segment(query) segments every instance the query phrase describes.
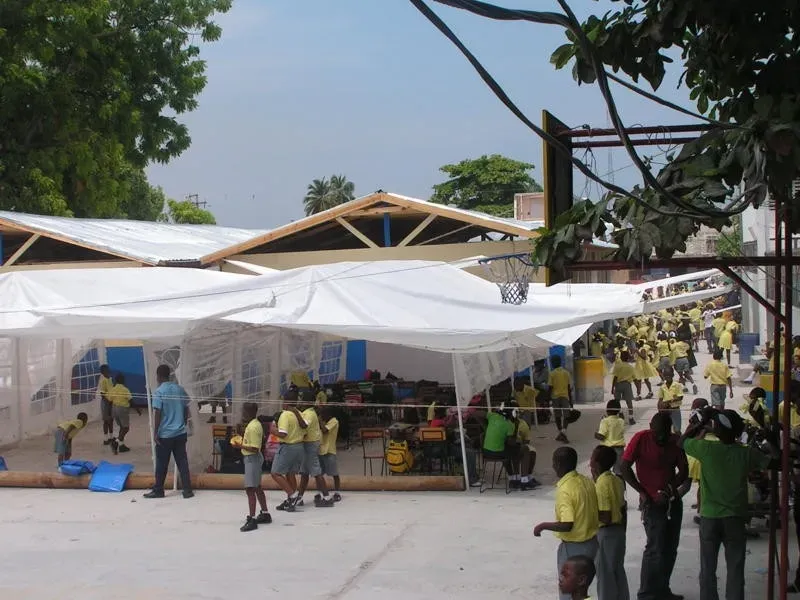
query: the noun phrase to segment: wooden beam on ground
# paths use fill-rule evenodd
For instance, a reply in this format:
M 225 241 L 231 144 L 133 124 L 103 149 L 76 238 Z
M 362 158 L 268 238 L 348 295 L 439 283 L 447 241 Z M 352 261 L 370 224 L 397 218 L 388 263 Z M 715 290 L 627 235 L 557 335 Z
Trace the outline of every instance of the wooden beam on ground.
M 17 261 L 34 243 L 40 239 L 41 235 L 37 233 L 28 238 L 11 256 L 6 262 L 2 264 L 3 267 L 10 266 L 14 265 Z
M 414 475 L 392 476 L 372 476 L 368 477 L 342 475 L 341 480 L 342 491 L 464 491 L 464 478 L 459 476 L 424 476 Z M 83 489 L 87 489 L 91 476 L 87 475 L 75 477 L 68 476 L 53 472 L 0 471 L 0 488 Z M 192 476 L 192 487 L 197 490 L 243 490 L 243 475 L 211 473 L 200 473 Z M 154 483 L 154 475 L 133 473 L 128 477 L 125 490 L 139 490 L 150 489 Z M 278 490 L 279 488 L 268 474 L 263 474 L 262 485 L 265 489 Z M 313 479 L 309 483 L 309 489 L 316 489 Z M 172 482 L 172 473 L 167 476 L 167 481 Z
M 342 217 L 336 217 L 336 221 L 368 247 L 372 248 L 376 248 L 380 247 L 377 244 Z
M 405 237 L 398 245 L 398 247 L 405 247 L 412 241 L 436 219 L 437 215 L 433 214 L 429 214 L 426 218 Z

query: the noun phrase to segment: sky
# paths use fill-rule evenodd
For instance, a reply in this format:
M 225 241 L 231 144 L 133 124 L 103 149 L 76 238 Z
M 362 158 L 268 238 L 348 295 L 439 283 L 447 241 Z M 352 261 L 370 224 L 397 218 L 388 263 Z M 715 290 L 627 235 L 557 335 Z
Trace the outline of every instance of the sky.
M 486 154 L 498 153 L 535 164 L 534 177 L 541 182 L 541 144 L 538 137 L 512 115 L 489 90 L 463 56 L 406 0 L 235 0 L 230 12 L 216 19 L 223 29 L 222 39 L 201 49 L 209 81 L 194 112 L 180 116 L 192 135 L 192 147 L 168 164 L 148 168 L 149 179 L 174 199 L 197 193 L 222 225 L 269 229 L 302 217 L 305 188 L 314 179 L 342 173 L 355 183 L 357 197 L 382 190 L 428 199 L 433 185 L 445 180 L 439 166 Z M 443 18 L 532 120 L 539 124 L 543 108 L 571 126 L 608 127 L 607 111 L 596 86 L 576 86 L 569 69 L 555 70 L 548 61 L 552 51 L 567 40 L 558 26 L 492 21 L 431 2 L 432 8 Z M 624 124 L 658 125 L 686 123 L 687 118 L 616 86 L 615 95 Z M 596 150 L 591 161 L 601 175 L 613 169 L 615 182 L 629 187 L 641 179 L 622 151 Z M 679 71 L 669 72 L 660 92 L 663 97 L 688 107 L 686 90 L 676 88 Z M 571 0 L 578 16 L 605 11 L 607 2 Z M 599 198 L 600 189 L 576 174 L 574 194 Z M 536 10 L 558 10 L 556 2 L 536 0 Z M 665 149 L 653 147 L 640 152 L 651 156 Z

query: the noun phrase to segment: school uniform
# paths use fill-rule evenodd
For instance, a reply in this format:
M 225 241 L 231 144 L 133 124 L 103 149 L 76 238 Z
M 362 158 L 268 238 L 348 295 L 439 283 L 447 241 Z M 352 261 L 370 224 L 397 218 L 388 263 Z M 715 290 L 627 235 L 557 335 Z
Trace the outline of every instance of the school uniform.
M 562 566 L 570 557 L 584 555 L 594 560 L 598 551 L 597 533 L 599 528 L 598 501 L 594 482 L 589 478 L 579 474 L 575 471 L 571 471 L 559 479 L 556 485 L 555 514 L 557 522 L 573 522 L 572 530 L 567 532 L 556 532 L 555 534 L 561 541 L 557 553 L 557 572 L 560 573 Z M 560 600 L 572 600 L 571 595 L 560 593 Z
M 624 565 L 626 546 L 626 527 L 624 515 L 624 486 L 622 480 L 610 471 L 600 474 L 595 483 L 599 511 L 611 512 L 611 524 L 605 525 L 601 524 L 597 534 L 599 547 L 596 560 L 597 576 L 597 595 L 599 600 L 629 600 L 630 596 Z

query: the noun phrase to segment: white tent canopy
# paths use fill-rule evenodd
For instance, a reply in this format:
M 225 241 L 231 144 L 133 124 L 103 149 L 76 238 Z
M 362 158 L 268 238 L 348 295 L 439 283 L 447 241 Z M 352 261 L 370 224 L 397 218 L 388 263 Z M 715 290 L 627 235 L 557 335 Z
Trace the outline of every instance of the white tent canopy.
M 72 363 L 93 339 L 144 339 L 148 371 L 155 369 L 161 348 L 181 346 L 181 380 L 195 399 L 211 397 L 230 380 L 235 399 L 277 399 L 283 376 L 293 369 L 318 370 L 323 339 L 359 339 L 450 353 L 460 402 L 545 356 L 550 345 L 570 345 L 594 322 L 660 309 L 658 302 L 642 303 L 640 288 L 622 285 L 565 284 L 549 288 L 533 285 L 525 306 L 502 305 L 495 285 L 447 263 L 420 261 L 380 261 L 343 263 L 306 267 L 256 276 L 173 268 L 20 271 L 0 274 L 0 343 L 5 337 L 5 356 L 26 356 L 28 374 L 41 361 L 29 350 L 47 344 L 48 366 L 30 378 L 18 358 L 10 370 L 10 385 L 0 396 L 16 395 L 15 413 L 22 421 L 33 419 L 26 402 L 50 376 L 62 396 L 51 416 L 36 414 L 37 432 L 46 420 L 60 418 L 69 407 L 69 378 Z M 723 292 L 719 289 L 686 295 L 698 299 Z M 683 303 L 678 295 L 662 301 Z M 25 424 L 19 432 L 34 431 Z M 4 381 L 0 363 L 0 388 Z M 196 447 L 209 448 L 203 441 Z

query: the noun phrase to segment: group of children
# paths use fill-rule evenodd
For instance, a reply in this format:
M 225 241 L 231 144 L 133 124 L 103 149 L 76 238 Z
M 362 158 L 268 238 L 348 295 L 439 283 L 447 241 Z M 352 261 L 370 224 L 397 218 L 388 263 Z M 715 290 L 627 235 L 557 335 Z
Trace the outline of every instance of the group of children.
M 266 443 L 269 436 L 275 436 L 279 442 L 279 447 L 272 460 L 271 477 L 286 494 L 286 499 L 277 506 L 277 510 L 295 513 L 296 507 L 304 505 L 303 496 L 311 477 L 315 478 L 316 488 L 319 492 L 313 500 L 316 507 L 331 507 L 341 499 L 339 474 L 337 460 L 337 443 L 339 422 L 331 410 L 322 406 L 318 400 L 313 403 L 298 402 L 296 406 L 289 406 L 274 417 L 258 417 L 258 404 L 248 403 L 243 406 L 244 434 L 240 437 L 235 436 L 230 440 L 233 446 L 241 449 L 244 465 L 244 484 L 248 502 L 248 515 L 240 530 L 246 532 L 257 529 L 258 525 L 271 523 L 272 519 L 267 506 L 266 495 L 261 484 Z M 330 493 L 325 476 L 333 478 L 334 492 Z M 293 394 L 292 399 L 297 400 L 300 396 Z M 261 511 L 256 515 L 257 503 Z
M 561 541 L 557 554 L 561 600 L 585 599 L 596 568 L 598 583 L 598 599 L 603 600 L 629 600 L 629 590 L 624 565 L 626 546 L 627 508 L 624 495 L 624 482 L 612 471 L 619 455 L 609 444 L 595 447 L 590 460 L 592 479 L 577 472 L 578 455 L 573 447 L 560 447 L 553 452 L 553 468 L 559 479 L 556 485 L 555 521 L 539 523 L 534 529 L 534 535 L 538 537 L 545 531 L 553 531 Z M 576 563 L 582 565 L 579 576 L 572 580 Z M 564 585 L 564 580 L 571 581 L 570 585 Z
M 104 437 L 103 445 L 110 446 L 114 454 L 129 452 L 130 448 L 125 443 L 125 439 L 130 430 L 130 412 L 132 396 L 130 390 L 126 387 L 124 374 L 119 373 L 112 380 L 108 365 L 101 365 L 97 388 L 101 405 L 101 415 Z M 85 412 L 81 412 L 73 419 L 58 423 L 54 435 L 54 451 L 57 456 L 57 464 L 59 468 L 65 460 L 70 460 L 72 453 L 72 441 L 85 427 L 89 417 Z M 114 436 L 114 424 L 118 426 L 118 435 Z

